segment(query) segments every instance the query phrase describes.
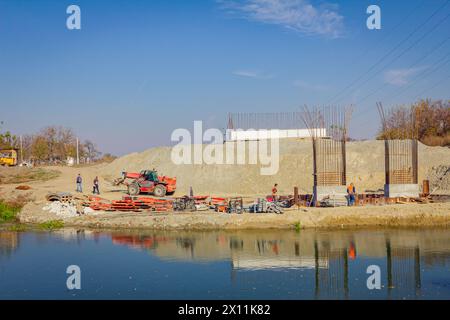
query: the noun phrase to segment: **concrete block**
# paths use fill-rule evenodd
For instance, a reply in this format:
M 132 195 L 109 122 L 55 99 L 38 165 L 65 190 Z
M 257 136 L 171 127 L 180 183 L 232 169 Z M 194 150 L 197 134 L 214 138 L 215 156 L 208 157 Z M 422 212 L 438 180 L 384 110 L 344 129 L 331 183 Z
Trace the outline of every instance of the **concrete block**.
M 347 191 L 346 186 L 314 186 L 314 202 L 317 203 L 317 201 L 322 202 L 326 201 L 328 203 L 334 206 L 347 206 Z
M 420 189 L 418 184 L 385 184 L 384 189 L 385 198 L 386 197 L 392 198 L 401 197 L 419 197 L 420 191 Z

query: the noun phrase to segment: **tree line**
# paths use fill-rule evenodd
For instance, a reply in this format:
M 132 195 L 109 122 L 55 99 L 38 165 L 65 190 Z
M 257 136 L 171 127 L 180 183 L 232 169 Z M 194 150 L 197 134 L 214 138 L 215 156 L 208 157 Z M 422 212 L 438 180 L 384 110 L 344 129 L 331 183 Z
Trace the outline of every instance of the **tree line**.
M 441 101 L 421 100 L 410 106 L 399 106 L 391 109 L 385 116 L 385 120 L 377 135 L 377 139 L 400 139 L 414 137 L 426 145 L 435 146 L 450 146 L 450 101 Z
M 76 159 L 77 153 L 77 139 L 75 134 L 72 129 L 59 126 L 49 126 L 42 129 L 38 132 L 34 134 L 28 134 L 21 137 L 15 135 L 8 131 L 4 132 L 0 132 L 0 149 L 16 148 L 21 150 L 24 161 L 38 164 L 41 163 L 62 163 L 67 161 L 71 158 Z M 92 140 L 87 139 L 78 143 L 78 151 L 81 164 L 103 160 L 111 160 L 115 157 L 110 154 L 102 154 L 98 149 L 96 145 Z

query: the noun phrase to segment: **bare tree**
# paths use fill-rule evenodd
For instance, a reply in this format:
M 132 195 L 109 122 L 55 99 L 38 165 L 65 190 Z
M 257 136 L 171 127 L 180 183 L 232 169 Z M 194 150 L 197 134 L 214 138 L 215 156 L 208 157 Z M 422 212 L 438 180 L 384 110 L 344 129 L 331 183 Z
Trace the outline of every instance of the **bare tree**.
M 83 143 L 84 155 L 88 160 L 87 159 L 88 162 L 96 160 L 99 155 L 100 157 L 101 152 L 98 151 L 96 145 L 90 140 L 85 140 L 84 145 Z
M 450 102 L 444 102 L 440 101 L 432 102 L 429 100 L 422 100 L 410 106 L 399 106 L 391 109 L 385 117 L 384 123 L 377 136 L 378 139 L 401 139 L 409 137 L 415 137 L 425 144 L 432 145 L 450 145 Z

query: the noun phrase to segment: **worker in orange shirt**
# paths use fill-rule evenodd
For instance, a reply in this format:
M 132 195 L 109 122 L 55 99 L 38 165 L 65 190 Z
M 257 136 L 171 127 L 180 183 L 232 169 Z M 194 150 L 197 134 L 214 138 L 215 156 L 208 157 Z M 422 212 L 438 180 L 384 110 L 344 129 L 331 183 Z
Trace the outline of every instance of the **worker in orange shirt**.
M 278 185 L 279 184 L 275 183 L 273 188 L 272 189 L 272 196 L 273 202 L 276 202 L 277 200 L 277 196 L 278 188 L 277 190 Z
M 349 183 L 351 184 L 347 187 L 347 200 L 348 206 L 353 206 L 355 203 L 355 195 L 356 191 L 355 187 L 353 183 Z
M 349 252 L 348 254 L 351 260 L 355 260 L 356 258 L 356 249 L 355 245 L 352 240 L 350 243 Z

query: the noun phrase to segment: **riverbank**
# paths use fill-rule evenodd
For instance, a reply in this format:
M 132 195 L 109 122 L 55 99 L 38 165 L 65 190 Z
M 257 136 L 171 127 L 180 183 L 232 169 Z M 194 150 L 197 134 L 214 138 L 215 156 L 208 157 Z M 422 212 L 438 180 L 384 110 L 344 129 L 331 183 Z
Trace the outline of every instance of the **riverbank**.
M 404 204 L 379 206 L 325 208 L 304 208 L 288 210 L 283 214 L 229 214 L 205 212 L 179 213 L 133 213 L 99 212 L 94 215 L 88 215 L 70 218 L 62 218 L 53 213 L 42 210 L 42 204 L 30 203 L 26 205 L 18 215 L 19 222 L 29 224 L 40 224 L 57 220 L 63 221 L 64 226 L 94 228 L 117 229 L 143 229 L 166 230 L 234 230 L 257 229 L 289 229 L 322 228 L 328 229 L 362 227 L 431 227 L 435 226 L 450 227 L 450 202 L 443 203 L 413 204 Z
M 76 210 L 67 213 L 70 217 L 43 209 L 49 206 L 45 196 L 50 192 L 68 192 L 81 197 L 92 193 L 92 181 L 99 176 L 101 197 L 107 200 L 119 200 L 128 193 L 124 185 L 116 186 L 111 184 L 111 179 L 120 175 L 121 170 L 137 171 L 155 166 L 160 173 L 177 178 L 177 189 L 175 196 L 179 197 L 189 193 L 191 185 L 196 195 L 227 197 L 242 196 L 246 204 L 266 196 L 275 181 L 279 184 L 279 195 L 292 195 L 296 185 L 302 193 L 312 192 L 311 146 L 309 142 L 292 140 L 281 143 L 281 153 L 280 172 L 272 177 L 260 176 L 258 168 L 250 166 L 229 166 L 204 167 L 199 165 L 185 166 L 174 165 L 169 158 L 171 148 L 154 148 L 141 153 L 127 155 L 109 164 L 105 163 L 79 167 L 56 166 L 43 168 L 37 176 L 31 168 L 4 168 L 0 185 L 0 198 L 9 201 L 13 199 L 27 199 L 27 203 L 17 216 L 19 223 L 40 225 L 47 222 L 50 226 L 58 226 L 60 219 L 67 226 L 95 228 L 175 230 L 220 230 L 275 229 L 375 227 L 409 227 L 450 226 L 450 203 L 414 203 L 378 206 L 327 208 L 305 208 L 286 210 L 284 214 L 226 214 L 211 212 L 156 213 L 146 212 L 110 212 L 92 211 L 82 216 L 76 216 Z M 363 193 L 381 192 L 384 184 L 383 145 L 380 141 L 350 142 L 348 148 L 349 180 L 356 183 L 358 192 Z M 450 149 L 419 145 L 419 181 L 429 178 L 433 194 L 449 195 L 447 167 L 450 154 Z M 75 193 L 75 179 L 79 173 L 83 179 L 83 194 Z M 25 182 L 17 177 L 16 169 L 20 171 L 21 176 L 31 177 Z M 439 168 L 446 169 L 443 174 Z

